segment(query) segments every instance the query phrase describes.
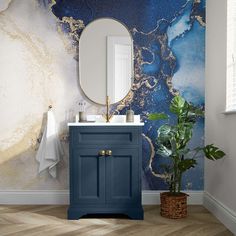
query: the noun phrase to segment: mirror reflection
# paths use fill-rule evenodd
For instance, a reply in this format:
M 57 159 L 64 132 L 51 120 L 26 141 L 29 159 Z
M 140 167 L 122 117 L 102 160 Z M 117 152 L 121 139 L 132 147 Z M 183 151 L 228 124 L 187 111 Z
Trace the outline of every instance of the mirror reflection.
M 106 97 L 109 96 L 110 103 L 115 103 L 120 101 L 128 94 L 133 82 L 133 41 L 129 32 L 125 26 L 116 20 L 108 18 L 102 18 L 94 21 L 87 26 L 82 33 L 79 44 L 80 82 L 81 87 L 87 97 L 94 102 L 100 104 L 106 104 Z

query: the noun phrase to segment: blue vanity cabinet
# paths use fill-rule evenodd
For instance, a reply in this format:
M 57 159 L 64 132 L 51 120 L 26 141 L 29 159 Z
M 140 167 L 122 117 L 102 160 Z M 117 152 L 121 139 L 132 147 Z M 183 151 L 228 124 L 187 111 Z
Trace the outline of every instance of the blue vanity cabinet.
M 141 203 L 141 161 L 142 155 L 141 126 L 84 126 L 70 126 L 70 206 L 68 210 L 68 219 L 78 219 L 83 216 L 89 214 L 125 214 L 134 219 L 143 219 L 143 211 Z

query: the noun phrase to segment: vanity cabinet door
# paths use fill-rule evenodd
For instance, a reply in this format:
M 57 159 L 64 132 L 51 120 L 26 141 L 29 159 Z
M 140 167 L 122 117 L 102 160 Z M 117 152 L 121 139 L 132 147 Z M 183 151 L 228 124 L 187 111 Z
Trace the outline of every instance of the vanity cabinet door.
M 140 187 L 141 183 L 140 179 L 139 162 L 139 148 L 122 148 L 124 149 L 117 148 L 113 148 L 111 156 L 106 156 L 106 203 L 110 205 L 118 205 L 121 207 L 136 205 L 141 202 Z
M 71 167 L 70 173 L 71 175 L 70 179 L 71 181 L 70 186 L 71 184 L 71 202 L 77 205 L 105 203 L 105 156 L 99 156 L 99 152 L 98 148 L 89 148 L 79 147 L 72 150 Z

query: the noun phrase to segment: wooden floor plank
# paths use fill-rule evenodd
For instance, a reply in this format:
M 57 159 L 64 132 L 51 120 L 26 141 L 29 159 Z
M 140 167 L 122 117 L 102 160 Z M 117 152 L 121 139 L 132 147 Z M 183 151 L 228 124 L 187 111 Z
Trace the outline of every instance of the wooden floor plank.
M 187 219 L 173 220 L 161 217 L 159 213 L 160 209 L 159 206 L 144 206 L 145 217 L 143 221 L 139 221 L 122 218 L 82 218 L 81 220 L 73 221 L 67 220 L 67 206 L 10 206 L 0 205 L 0 236 L 52 236 L 56 235 L 65 236 L 98 236 L 102 235 L 111 236 L 133 236 L 131 235 L 140 236 L 192 236 L 233 236 L 233 234 L 211 214 L 202 206 L 189 206 Z

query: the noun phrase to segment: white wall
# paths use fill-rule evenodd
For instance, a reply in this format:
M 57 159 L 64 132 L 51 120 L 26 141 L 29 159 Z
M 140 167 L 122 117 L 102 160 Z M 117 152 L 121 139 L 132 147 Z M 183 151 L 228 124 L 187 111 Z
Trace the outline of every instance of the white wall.
M 206 141 L 207 144 L 214 143 L 223 149 L 227 155 L 224 159 L 216 162 L 208 161 L 205 162 L 205 206 L 209 209 L 225 224 L 236 234 L 236 136 L 236 114 L 225 115 L 221 113 L 225 110 L 226 84 L 226 47 L 227 1 L 217 0 L 207 0 L 207 22 L 206 45 L 206 125 L 205 129 Z

